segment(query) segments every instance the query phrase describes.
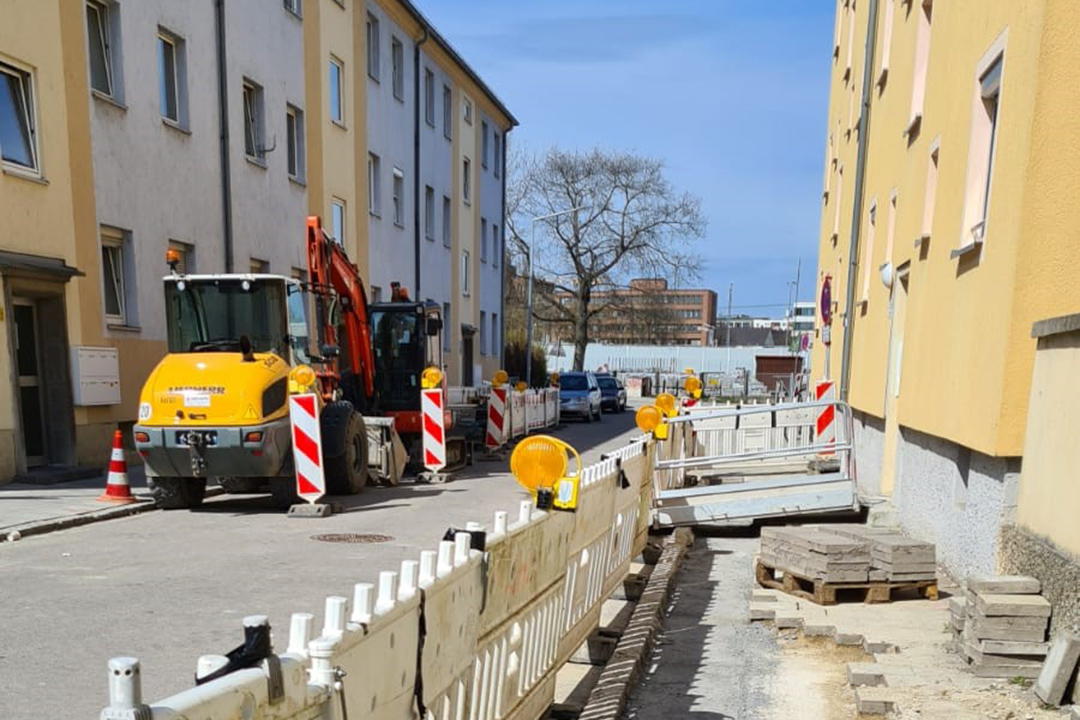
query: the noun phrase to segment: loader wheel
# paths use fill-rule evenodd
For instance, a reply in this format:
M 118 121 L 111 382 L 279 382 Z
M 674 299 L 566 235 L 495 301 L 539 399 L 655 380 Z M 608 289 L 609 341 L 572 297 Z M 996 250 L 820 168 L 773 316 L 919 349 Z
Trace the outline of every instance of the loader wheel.
M 224 491 L 231 494 L 249 494 L 262 492 L 266 485 L 266 478 L 258 477 L 219 477 L 218 482 Z
M 296 480 L 291 477 L 282 477 L 269 479 L 269 487 L 274 507 L 281 509 L 287 509 L 301 501 L 296 491 Z
M 152 495 L 158 506 L 163 509 L 181 509 L 198 507 L 202 504 L 206 489 L 206 478 L 148 477 L 147 482 Z
M 322 412 L 321 423 L 324 458 L 328 494 L 341 495 L 360 493 L 368 482 L 368 460 L 367 433 L 363 418 L 347 400 L 329 404 Z

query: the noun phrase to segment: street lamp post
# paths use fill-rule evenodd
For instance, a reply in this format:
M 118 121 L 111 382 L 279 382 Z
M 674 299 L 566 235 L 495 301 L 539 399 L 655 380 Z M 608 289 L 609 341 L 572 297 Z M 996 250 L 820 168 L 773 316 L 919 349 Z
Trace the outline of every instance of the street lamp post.
M 527 293 L 526 303 L 527 307 L 526 330 L 526 369 L 525 373 L 527 386 L 531 388 L 532 384 L 532 356 L 533 334 L 533 272 L 532 249 L 535 243 L 536 222 L 547 220 L 584 209 L 584 207 L 574 207 L 569 209 L 545 215 L 533 217 L 530 222 L 531 228 L 531 237 L 530 242 L 526 249 L 526 255 L 528 262 Z

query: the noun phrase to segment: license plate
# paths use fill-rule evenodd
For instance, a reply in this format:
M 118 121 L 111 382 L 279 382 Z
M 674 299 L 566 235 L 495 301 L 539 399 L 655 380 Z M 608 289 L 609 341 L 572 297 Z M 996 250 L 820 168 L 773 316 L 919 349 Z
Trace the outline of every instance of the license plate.
M 192 436 L 200 436 L 203 440 L 203 445 L 207 447 L 212 447 L 217 445 L 217 431 L 176 431 L 176 445 L 183 447 L 189 447 L 191 443 L 189 441 Z

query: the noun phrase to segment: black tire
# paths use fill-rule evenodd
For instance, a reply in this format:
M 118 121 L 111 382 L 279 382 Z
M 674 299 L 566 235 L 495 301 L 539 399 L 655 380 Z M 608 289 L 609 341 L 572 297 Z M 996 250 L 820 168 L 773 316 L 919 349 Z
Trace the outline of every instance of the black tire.
M 292 477 L 283 477 L 269 479 L 269 488 L 274 506 L 281 509 L 288 509 L 293 505 L 299 503 L 300 499 L 296 492 L 296 480 Z
M 193 508 L 201 505 L 205 496 L 206 478 L 148 477 L 147 484 L 158 507 L 169 510 Z
M 618 412 L 622 413 L 626 411 L 626 401 L 624 400 L 620 402 Z
M 594 419 L 592 408 L 593 407 L 589 406 L 585 415 L 584 420 L 587 423 L 592 423 Z
M 266 485 L 266 478 L 260 477 L 221 477 L 216 479 L 224 491 L 231 494 L 250 494 L 262 492 Z
M 336 495 L 356 494 L 362 492 L 368 481 L 368 453 L 366 428 L 362 416 L 356 412 L 352 404 L 346 401 L 339 401 L 325 407 L 321 416 L 322 441 L 328 493 Z

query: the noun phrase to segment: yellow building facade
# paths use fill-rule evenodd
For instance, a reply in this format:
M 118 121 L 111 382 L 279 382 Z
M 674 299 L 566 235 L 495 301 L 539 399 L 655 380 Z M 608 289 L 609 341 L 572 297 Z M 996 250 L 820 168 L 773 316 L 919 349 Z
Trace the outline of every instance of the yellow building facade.
M 833 304 L 830 345 L 823 342 L 820 312 L 812 363 L 814 378 L 836 380 L 856 412 L 860 486 L 865 494 L 890 496 L 905 528 L 938 541 L 939 553 L 958 574 L 995 570 L 998 527 L 1014 518 L 1035 348 L 1030 332 L 1034 321 L 1073 312 L 1080 306 L 1080 286 L 1072 278 L 1080 252 L 1075 230 L 1080 155 L 1067 119 L 1079 109 L 1080 9 L 1068 0 L 1025 2 L 958 0 L 838 0 L 833 53 L 817 287 L 830 278 Z M 845 343 L 850 354 L 845 378 Z

